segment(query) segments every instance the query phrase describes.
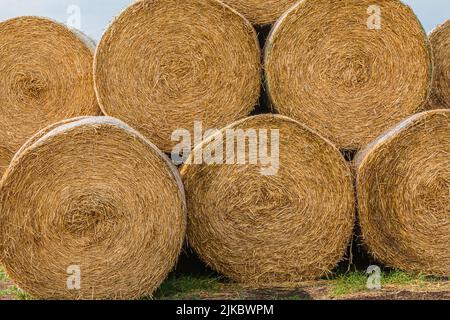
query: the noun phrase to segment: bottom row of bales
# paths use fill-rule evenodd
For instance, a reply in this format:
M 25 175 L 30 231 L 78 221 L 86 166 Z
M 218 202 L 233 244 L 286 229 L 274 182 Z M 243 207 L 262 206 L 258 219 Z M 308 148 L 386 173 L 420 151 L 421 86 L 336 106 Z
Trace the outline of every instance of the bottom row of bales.
M 357 181 L 357 193 L 360 222 L 365 242 L 372 254 L 386 265 L 412 272 L 431 275 L 450 276 L 450 110 L 446 109 L 419 114 L 412 116 L 375 141 L 358 155 L 356 161 L 358 170 Z
M 119 120 L 105 117 L 89 117 L 69 120 L 52 126 L 36 134 L 16 155 L 2 180 L 0 194 L 0 259 L 11 279 L 22 289 L 36 297 L 55 299 L 126 299 L 137 298 L 153 292 L 161 284 L 176 262 L 184 240 L 186 221 L 185 198 L 179 174 L 166 157 L 153 145 L 138 133 Z M 79 281 L 68 282 L 78 271 Z
M 260 115 L 237 122 L 208 138 L 194 149 L 179 173 L 166 156 L 140 134 L 121 121 L 108 117 L 85 117 L 72 119 L 52 125 L 33 136 L 16 154 L 1 182 L 0 189 L 0 259 L 8 274 L 19 287 L 36 297 L 56 299 L 131 299 L 152 295 L 175 265 L 186 235 L 190 245 L 208 265 L 233 280 L 244 283 L 258 284 L 293 282 L 319 278 L 328 274 L 344 256 L 354 229 L 356 202 L 365 245 L 376 258 L 387 265 L 409 271 L 435 275 L 450 275 L 450 125 L 450 110 L 436 110 L 412 116 L 359 153 L 355 162 L 357 197 L 355 201 L 353 171 L 336 147 L 307 127 L 286 117 L 275 115 Z M 238 152 L 236 144 L 230 151 L 222 138 L 229 129 L 244 131 L 248 129 L 269 133 L 267 137 L 258 139 L 258 149 L 251 149 L 250 139 L 245 139 L 246 164 L 230 164 Z M 226 150 L 224 163 L 197 162 L 195 156 L 207 152 L 214 157 L 219 150 Z M 278 151 L 272 162 L 250 161 L 265 144 L 267 154 Z M 73 269 L 79 273 L 79 287 L 69 287 L 68 278 Z

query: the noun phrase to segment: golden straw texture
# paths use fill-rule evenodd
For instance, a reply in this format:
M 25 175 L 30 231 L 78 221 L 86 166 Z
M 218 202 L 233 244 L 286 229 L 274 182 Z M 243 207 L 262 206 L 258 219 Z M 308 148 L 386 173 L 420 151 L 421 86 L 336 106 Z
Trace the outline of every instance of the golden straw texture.
M 279 130 L 279 170 L 277 174 L 265 176 L 261 174 L 262 164 L 208 165 L 186 164 L 180 169 L 185 184 L 188 207 L 188 239 L 191 246 L 207 264 L 235 281 L 253 284 L 287 282 L 320 277 L 328 273 L 343 257 L 351 235 L 354 222 L 354 194 L 350 169 L 337 149 L 326 140 L 303 125 L 286 117 L 277 115 L 263 115 L 243 119 L 220 131 L 223 133 L 230 129 L 241 130 Z M 196 147 L 191 157 L 199 150 L 214 150 L 221 142 L 214 135 Z M 250 151 L 249 140 L 245 140 L 246 149 Z M 272 138 L 268 137 L 270 154 Z M 233 159 L 227 148 L 228 160 Z
M 142 133 L 164 151 L 169 152 L 177 142 L 171 141 L 171 134 L 176 128 L 192 129 L 194 121 L 202 121 L 204 128 L 220 128 L 236 120 L 247 116 L 253 109 L 259 97 L 261 79 L 260 51 L 255 31 L 248 21 L 229 7 L 215 0 L 143 0 L 137 2 L 124 11 L 110 26 L 104 35 L 97 50 L 95 60 L 95 86 L 100 105 L 105 113 L 123 120 Z
M 376 258 L 389 266 L 413 272 L 436 275 L 450 275 L 450 119 L 450 110 L 436 110 L 412 116 L 373 143 L 357 157 L 358 172 L 357 181 L 357 188 L 360 218 L 363 237 L 369 249 Z
M 0 177 L 6 169 L 12 157 L 23 143 L 37 131 L 52 123 L 65 119 L 81 115 L 98 115 L 100 111 L 96 99 L 93 84 L 92 66 L 93 60 L 93 46 L 85 37 L 78 33 L 73 32 L 61 24 L 47 19 L 35 17 L 20 17 L 0 23 L 0 173 Z
M 82 117 L 78 117 L 65 119 L 59 122 L 57 122 L 46 127 L 42 129 L 37 132 L 28 140 L 24 143 L 16 153 L 12 159 L 11 162 L 12 162 L 25 150 L 32 145 L 43 136 L 47 133 L 60 126 L 69 123 L 89 118 L 91 117 L 87 116 L 80 116 Z
M 183 188 L 179 174 L 165 155 L 138 133 L 119 120 L 107 117 L 92 117 L 67 120 L 47 128 L 35 135 L 15 157 L 3 178 L 0 189 L 0 259 L 10 277 L 21 288 L 38 298 L 67 299 L 132 299 L 151 294 L 165 278 L 176 262 L 183 242 L 186 224 L 186 208 Z M 79 268 L 80 290 L 72 290 L 68 286 L 69 272 L 74 266 Z
M 435 71 L 434 75 L 432 92 L 430 100 L 430 108 L 450 108 L 450 20 L 449 20 L 435 29 L 430 35 L 430 39 L 433 50 Z
M 259 25 L 266 25 L 274 23 L 280 16 L 292 6 L 300 0 L 222 0 L 224 3 L 229 5 L 241 13 L 250 21 L 254 24 Z
M 397 0 L 305 0 L 292 8 L 276 23 L 266 44 L 265 57 L 266 85 L 275 111 L 293 118 L 311 127 L 343 149 L 356 150 L 364 146 L 394 125 L 420 109 L 425 103 L 429 95 L 432 75 L 432 58 L 430 45 L 423 28 L 411 9 Z M 373 6 L 378 4 L 379 12 Z M 376 17 L 381 17 L 380 25 Z

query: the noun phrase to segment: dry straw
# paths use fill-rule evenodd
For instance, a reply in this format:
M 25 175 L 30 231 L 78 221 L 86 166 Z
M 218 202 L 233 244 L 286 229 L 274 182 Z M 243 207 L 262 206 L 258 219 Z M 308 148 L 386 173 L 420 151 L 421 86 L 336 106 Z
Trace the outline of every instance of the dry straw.
M 266 25 L 274 23 L 280 16 L 292 6 L 300 0 L 221 0 L 225 3 L 234 8 L 239 12 L 243 14 L 249 21 L 256 25 Z
M 165 152 L 171 151 L 176 142 L 171 141 L 172 131 L 183 128 L 192 130 L 194 121 L 202 121 L 204 128 L 220 128 L 249 114 L 257 102 L 260 90 L 260 51 L 255 31 L 248 21 L 232 9 L 217 0 L 143 0 L 135 3 L 125 10 L 110 26 L 104 35 L 97 50 L 95 60 L 95 83 L 97 95 L 103 111 L 107 114 L 122 119 L 141 132 Z
M 431 44 L 433 49 L 435 69 L 433 85 L 430 101 L 430 108 L 450 108 L 450 34 L 450 20 L 439 26 L 431 33 L 430 38 Z
M 332 141 L 340 148 L 354 150 L 364 146 L 388 129 L 422 107 L 429 95 L 432 73 L 432 57 L 429 42 L 420 23 L 410 8 L 396 0 L 304 0 L 285 13 L 275 25 L 266 44 L 265 59 L 266 83 L 274 110 L 298 120 L 314 129 Z
M 254 284 L 287 282 L 320 277 L 326 274 L 342 259 L 351 235 L 354 222 L 354 196 L 350 169 L 337 149 L 327 141 L 305 126 L 286 117 L 275 115 L 261 115 L 239 121 L 222 130 L 222 134 L 229 129 L 256 130 L 269 129 L 269 143 L 271 130 L 279 130 L 279 170 L 276 175 L 266 176 L 261 174 L 262 165 L 227 165 L 185 164 L 181 171 L 186 190 L 188 209 L 188 239 L 191 246 L 207 264 L 235 281 Z M 195 148 L 193 155 L 202 150 L 214 150 L 220 142 L 216 135 Z M 227 150 L 228 161 L 234 159 Z M 248 140 L 245 147 L 249 149 Z
M 20 146 L 38 130 L 63 119 L 81 115 L 97 115 L 100 111 L 97 105 L 93 85 L 92 65 L 93 61 L 93 47 L 90 41 L 79 33 L 73 32 L 63 25 L 47 19 L 35 17 L 20 17 L 0 23 L 0 177 L 6 169 L 11 159 Z
M 105 117 L 71 119 L 45 129 L 31 139 L 15 157 L 2 180 L 0 190 L 0 259 L 13 281 L 21 288 L 35 296 L 42 298 L 83 299 L 130 299 L 152 294 L 175 264 L 183 242 L 186 223 L 184 192 L 180 177 L 165 155 L 138 133 L 119 120 Z M 80 275 L 79 291 L 77 286 L 76 275 Z
M 365 242 L 375 257 L 389 266 L 419 273 L 438 275 L 450 275 L 450 157 L 450 110 L 436 110 L 412 116 L 373 143 L 357 157 L 358 172 L 357 185 L 360 221 Z

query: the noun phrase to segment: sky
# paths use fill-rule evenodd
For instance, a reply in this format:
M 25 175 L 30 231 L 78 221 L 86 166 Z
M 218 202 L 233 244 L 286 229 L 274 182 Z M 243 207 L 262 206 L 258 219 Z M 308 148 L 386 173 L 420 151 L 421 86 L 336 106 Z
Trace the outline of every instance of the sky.
M 96 41 L 98 41 L 110 22 L 125 8 L 134 1 L 131 0 L 0 0 L 0 21 L 19 16 L 26 15 L 37 15 L 51 18 L 79 29 Z M 428 33 L 438 25 L 450 19 L 450 0 L 404 0 L 404 2 L 411 6 L 421 21 Z

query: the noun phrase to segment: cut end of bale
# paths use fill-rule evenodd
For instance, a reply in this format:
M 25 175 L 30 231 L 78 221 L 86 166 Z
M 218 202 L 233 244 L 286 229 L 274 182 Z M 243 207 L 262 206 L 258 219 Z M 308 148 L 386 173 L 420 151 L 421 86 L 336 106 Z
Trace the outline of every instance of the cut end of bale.
M 434 67 L 435 65 L 432 93 L 429 102 L 429 107 L 433 109 L 439 109 L 450 108 L 450 34 L 450 20 L 449 20 L 435 29 L 430 35 L 431 45 L 433 49 L 434 59 Z
M 37 131 L 55 122 L 67 118 L 84 115 L 98 115 L 100 110 L 97 104 L 93 84 L 92 64 L 93 60 L 93 49 L 86 39 L 79 34 L 72 31 L 65 26 L 51 20 L 37 17 L 22 17 L 0 22 L 0 69 L 2 73 L 0 80 L 0 154 L 0 176 L 4 172 L 16 151 Z
M 183 188 L 179 174 L 164 154 L 141 135 L 119 120 L 106 117 L 89 117 L 67 120 L 42 130 L 27 143 L 15 157 L 2 179 L 0 189 L 0 260 L 14 283 L 34 297 L 50 299 L 132 299 L 151 295 L 166 277 L 175 264 L 183 243 L 186 224 L 186 207 Z
M 317 278 L 327 274 L 342 259 L 352 233 L 354 218 L 354 197 L 350 170 L 340 153 L 333 145 L 303 125 L 284 116 L 272 115 L 263 115 L 245 119 L 231 125 L 196 147 L 191 157 L 181 170 L 186 189 L 188 206 L 188 239 L 191 246 L 208 265 L 235 281 L 252 284 L 289 282 Z M 237 148 L 229 149 L 230 140 L 223 141 L 217 138 L 226 135 L 227 130 L 244 133 L 259 132 L 264 129 L 268 130 L 267 149 L 275 159 L 275 132 L 279 129 L 279 168 L 275 175 L 263 175 L 261 169 L 268 167 L 264 164 L 197 164 L 193 158 L 199 150 L 220 150 L 221 143 L 228 160 L 232 160 Z M 247 158 L 255 151 L 246 138 L 244 147 L 248 151 Z M 257 149 L 265 146 L 259 139 Z
M 391 127 L 420 109 L 428 98 L 431 85 L 432 69 L 432 56 L 429 42 L 421 24 L 410 8 L 397 0 L 352 0 L 346 1 L 324 0 L 306 0 L 297 4 L 278 20 L 268 39 L 265 52 L 266 83 L 274 110 L 306 124 L 333 142 L 341 149 L 357 150 L 364 146 Z
M 97 50 L 95 61 L 95 85 L 100 105 L 105 113 L 123 120 L 142 133 L 164 151 L 170 152 L 177 143 L 171 140 L 172 134 L 176 129 L 192 130 L 194 121 L 201 121 L 205 130 L 211 128 L 220 128 L 249 114 L 257 103 L 260 91 L 261 75 L 260 51 L 255 30 L 247 20 L 229 7 L 216 0 L 141 0 L 127 8 L 110 26 L 104 35 Z
M 407 271 L 426 274 L 446 276 L 450 275 L 450 196 L 450 165 L 449 161 L 450 147 L 450 110 L 441 109 L 414 115 L 378 139 L 358 155 L 357 160 L 358 169 L 357 188 L 360 219 L 363 237 L 368 248 L 377 259 L 389 266 Z

